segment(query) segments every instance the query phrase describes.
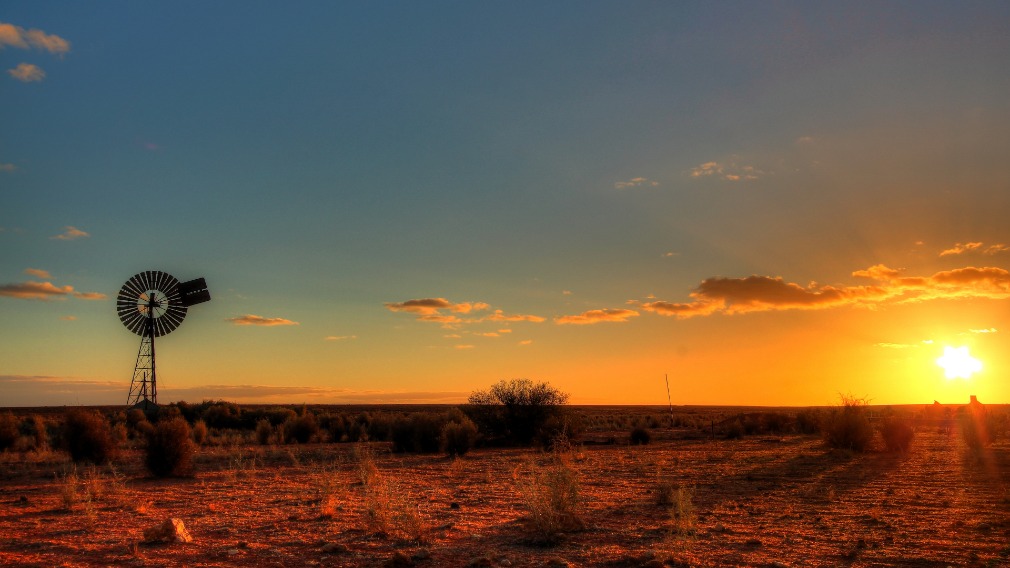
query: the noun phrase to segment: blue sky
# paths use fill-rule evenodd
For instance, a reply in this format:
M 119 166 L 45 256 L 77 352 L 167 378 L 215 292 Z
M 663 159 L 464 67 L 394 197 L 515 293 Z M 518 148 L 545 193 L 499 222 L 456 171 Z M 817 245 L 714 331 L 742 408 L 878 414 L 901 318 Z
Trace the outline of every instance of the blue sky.
M 139 340 L 119 325 L 112 300 L 124 280 L 140 270 L 164 270 L 183 280 L 206 276 L 214 300 L 193 308 L 180 330 L 159 342 L 159 386 L 167 399 L 233 398 L 242 401 L 454 401 L 501 378 L 525 376 L 558 384 L 579 402 L 663 403 L 662 374 L 678 375 L 683 403 L 824 404 L 845 390 L 893 403 L 1007 393 L 997 380 L 1006 287 L 1001 277 L 844 306 L 757 296 L 760 276 L 823 299 L 824 287 L 854 289 L 867 279 L 853 274 L 880 265 L 923 279 L 966 268 L 1006 269 L 1010 134 L 1010 6 L 1004 3 L 548 3 L 172 3 L 10 3 L 0 7 L 0 291 L 0 396 L 19 404 L 117 403 L 129 381 Z M 934 383 L 933 346 L 966 342 L 991 353 L 977 385 Z M 655 303 L 716 305 L 701 284 L 715 277 L 750 291 L 717 299 L 749 308 L 665 312 Z M 61 293 L 32 298 L 27 282 L 48 283 Z M 850 326 L 859 330 L 843 336 L 819 332 Z M 66 287 L 107 298 L 75 297 Z M 236 325 L 250 320 L 290 325 Z

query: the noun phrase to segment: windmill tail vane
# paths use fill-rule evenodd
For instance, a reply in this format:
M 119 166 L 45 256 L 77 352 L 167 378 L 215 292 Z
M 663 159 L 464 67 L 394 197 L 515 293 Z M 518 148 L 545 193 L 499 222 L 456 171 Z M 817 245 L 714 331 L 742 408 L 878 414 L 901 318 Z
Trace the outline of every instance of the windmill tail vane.
M 138 407 L 146 411 L 157 407 L 157 395 L 155 339 L 174 331 L 184 320 L 189 307 L 211 300 L 204 277 L 181 283 L 172 275 L 159 271 L 145 271 L 135 275 L 125 282 L 117 297 L 117 313 L 125 327 L 142 338 L 136 361 L 127 404 L 130 407 Z

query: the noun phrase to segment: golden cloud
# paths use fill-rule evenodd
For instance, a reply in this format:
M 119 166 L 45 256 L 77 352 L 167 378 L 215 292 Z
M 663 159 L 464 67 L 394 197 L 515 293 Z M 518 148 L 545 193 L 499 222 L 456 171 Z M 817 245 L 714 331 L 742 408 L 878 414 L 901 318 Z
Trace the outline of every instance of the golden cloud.
M 614 184 L 615 189 L 625 189 L 635 187 L 655 187 L 659 185 L 658 182 L 642 177 L 636 177 L 626 181 L 619 181 Z
M 27 281 L 19 283 L 0 285 L 0 296 L 4 296 L 18 299 L 47 301 L 55 299 L 62 300 L 69 296 L 87 300 L 97 300 L 104 299 L 106 295 L 95 292 L 76 292 L 73 287 L 68 285 L 60 287 L 48 282 Z
M 959 255 L 977 251 L 987 255 L 992 255 L 1004 252 L 1010 251 L 1010 247 L 1002 243 L 996 243 L 984 248 L 984 243 L 980 242 L 969 242 L 967 243 L 957 243 L 951 248 L 941 251 L 939 256 Z
M 28 268 L 23 271 L 26 274 L 42 279 L 51 279 L 52 277 L 48 271 L 42 269 Z
M 70 42 L 56 35 L 46 33 L 38 29 L 26 29 L 7 23 L 0 22 L 0 47 L 9 46 L 24 49 L 34 48 L 56 54 L 63 54 L 70 51 Z
M 578 315 L 572 315 L 555 318 L 555 323 L 562 325 L 588 325 L 606 322 L 626 322 L 629 318 L 638 316 L 640 314 L 636 311 L 627 309 L 601 309 L 599 310 L 590 310 Z
M 24 63 L 20 63 L 16 68 L 7 70 L 9 75 L 20 81 L 25 83 L 32 82 L 41 82 L 46 76 L 46 72 L 34 64 Z
M 823 286 L 813 283 L 806 286 L 786 281 L 780 277 L 759 276 L 755 275 L 743 278 L 710 278 L 705 280 L 690 294 L 692 301 L 684 303 L 657 301 L 645 303 L 634 301 L 630 303 L 650 312 L 683 319 L 720 313 L 728 315 L 762 311 L 805 309 L 825 309 L 846 306 L 869 306 L 890 302 L 906 303 L 942 299 L 984 298 L 997 299 L 1010 298 L 1010 271 L 996 267 L 970 267 L 938 272 L 928 276 L 905 276 L 901 270 L 893 269 L 881 264 L 853 272 L 852 276 L 874 280 L 875 284 L 864 286 Z
M 226 318 L 226 320 L 236 325 L 245 326 L 266 326 L 264 327 L 299 325 L 299 323 L 294 321 L 283 318 L 268 318 L 253 314 L 244 315 L 232 318 Z
M 545 321 L 544 317 L 534 315 L 512 314 L 505 314 L 501 309 L 496 309 L 492 315 L 483 318 L 488 321 L 503 322 L 524 322 L 522 321 L 538 323 Z

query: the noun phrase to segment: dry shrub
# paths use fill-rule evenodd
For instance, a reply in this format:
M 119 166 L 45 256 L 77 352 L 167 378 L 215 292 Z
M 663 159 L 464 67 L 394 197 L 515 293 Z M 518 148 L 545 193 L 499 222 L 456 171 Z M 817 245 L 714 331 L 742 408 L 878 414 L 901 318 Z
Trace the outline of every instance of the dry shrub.
M 257 442 L 261 445 L 266 445 L 270 443 L 271 437 L 273 434 L 273 428 L 269 420 L 265 419 L 261 419 L 257 423 L 255 431 L 255 435 Z
M 531 461 L 526 464 L 526 472 L 517 479 L 518 493 L 528 514 L 527 520 L 532 539 L 537 542 L 546 543 L 555 543 L 564 532 L 582 529 L 585 525 L 582 516 L 583 506 L 579 483 L 578 474 L 564 456 L 556 453 L 551 455 L 546 464 L 537 465 Z
M 630 443 L 633 445 L 646 445 L 650 443 L 651 437 L 649 430 L 643 427 L 635 427 L 630 434 Z
M 9 411 L 0 415 L 0 452 L 13 447 L 20 437 L 19 424 L 18 419 Z
M 117 449 L 109 422 L 99 412 L 74 409 L 67 413 L 63 427 L 62 434 L 63 444 L 74 462 L 90 461 L 96 464 L 103 464 L 115 457 Z
M 354 467 L 355 474 L 361 485 L 368 486 L 374 483 L 378 477 L 378 470 L 374 460 L 374 451 L 366 442 L 359 442 L 354 447 L 353 453 L 355 462 Z
M 369 527 L 378 532 L 399 536 L 416 542 L 427 542 L 430 530 L 429 525 L 422 516 L 418 506 L 406 489 L 392 481 L 377 475 L 365 489 L 365 512 Z
M 880 424 L 879 429 L 885 448 L 890 452 L 899 452 L 904 453 L 908 451 L 914 437 L 914 431 L 909 421 L 893 416 L 886 419 Z
M 822 425 L 822 434 L 828 446 L 832 448 L 861 452 L 868 449 L 874 434 L 873 428 L 866 415 L 867 399 L 858 399 L 851 396 L 841 396 L 842 402 L 841 406 L 831 409 L 825 416 Z
M 207 438 L 208 432 L 207 426 L 203 420 L 197 420 L 192 429 L 193 440 L 196 445 L 203 445 Z
M 301 413 L 297 416 L 289 419 L 283 425 L 283 429 L 286 441 L 290 443 L 294 442 L 300 444 L 308 443 L 319 431 L 319 427 L 314 413 L 303 407 Z
M 183 418 L 179 417 L 164 421 L 160 421 L 155 427 L 146 447 L 145 464 L 149 471 L 157 477 L 180 476 L 187 476 L 192 474 L 193 456 L 195 452 L 195 445 L 192 439 L 192 433 L 188 424 Z
M 665 485 L 661 484 L 661 490 L 659 494 L 661 498 L 660 504 L 667 507 L 670 523 L 671 535 L 680 538 L 692 538 L 696 531 L 696 514 L 693 502 L 693 491 L 689 488 L 670 483 Z
M 977 409 L 970 408 L 958 419 L 962 437 L 970 451 L 977 453 L 990 446 L 999 432 L 999 422 L 996 416 L 983 408 Z
M 459 420 L 446 423 L 443 427 L 440 436 L 440 444 L 441 450 L 445 452 L 450 456 L 462 456 L 466 454 L 473 448 L 476 443 L 478 433 L 476 425 L 466 416 L 460 415 Z

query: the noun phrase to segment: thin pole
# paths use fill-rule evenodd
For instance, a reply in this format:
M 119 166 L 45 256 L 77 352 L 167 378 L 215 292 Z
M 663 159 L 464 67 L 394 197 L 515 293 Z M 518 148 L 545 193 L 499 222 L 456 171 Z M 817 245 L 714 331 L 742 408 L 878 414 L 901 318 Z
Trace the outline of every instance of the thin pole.
M 664 378 L 665 378 L 668 397 L 669 408 L 671 419 L 671 428 L 673 425 L 673 420 L 674 414 L 673 416 L 672 400 L 670 392 L 669 382 L 668 378 L 668 374 L 664 374 Z

